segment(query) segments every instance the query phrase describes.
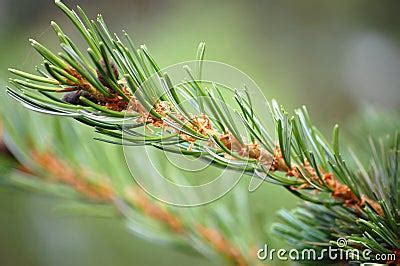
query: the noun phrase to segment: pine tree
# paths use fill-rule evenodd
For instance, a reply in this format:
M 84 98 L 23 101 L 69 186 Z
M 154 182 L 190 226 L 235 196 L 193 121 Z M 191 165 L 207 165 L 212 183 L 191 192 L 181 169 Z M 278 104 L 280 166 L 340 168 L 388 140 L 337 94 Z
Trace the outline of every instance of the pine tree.
M 127 172 L 106 171 L 105 166 L 122 164 L 123 160 L 120 155 L 112 155 L 115 147 L 109 144 L 146 145 L 172 153 L 204 159 L 216 166 L 238 171 L 282 187 L 302 200 L 302 205 L 291 211 L 282 210 L 279 214 L 281 221 L 273 226 L 272 231 L 300 251 L 309 248 L 320 250 L 330 245 L 343 249 L 371 250 L 370 260 L 390 263 L 390 260 L 380 260 L 375 256 L 380 253 L 400 255 L 399 136 L 397 132 L 379 139 L 370 139 L 370 162 L 368 166 L 363 165 L 354 152 L 347 159 L 339 140 L 339 126 L 334 127 L 331 142 L 313 125 L 305 107 L 297 109 L 292 116 L 274 100 L 269 105 L 276 132 L 269 132 L 253 109 L 251 97 L 243 90 L 228 88 L 231 94 L 225 96 L 219 84 L 205 84 L 197 80 L 189 67 L 184 68 L 188 77 L 183 87 L 173 85 L 168 74 L 163 72 L 145 46 L 136 47 L 128 33 L 123 32 L 124 41 L 110 33 L 100 14 L 95 21 L 89 19 L 80 7 L 76 13 L 57 0 L 56 5 L 68 16 L 88 45 L 87 55 L 83 54 L 55 22 L 50 23 L 59 38 L 62 52 L 56 54 L 35 40 L 30 40 L 31 45 L 44 59 L 36 74 L 10 69 L 11 73 L 19 77 L 9 79 L 12 86 L 6 90 L 10 96 L 29 109 L 46 114 L 70 117 L 92 128 L 103 137 L 96 139 L 109 143 L 88 152 L 80 149 L 76 142 L 89 140 L 90 133 L 68 128 L 61 121 L 55 134 L 59 136 L 53 151 L 44 152 L 34 146 L 18 159 L 23 163 L 32 156 L 35 166 L 28 166 L 28 174 L 53 177 L 56 182 L 65 184 L 86 199 L 112 205 L 131 222 L 133 230 L 154 239 L 172 244 L 183 243 L 194 248 L 204 255 L 219 254 L 235 265 L 257 264 L 256 254 L 252 250 L 263 242 L 251 228 L 251 222 L 243 214 L 249 207 L 242 189 L 235 198 L 242 215 L 234 214 L 223 204 L 211 210 L 215 215 L 214 220 L 203 220 L 199 211 L 178 210 L 172 207 L 162 207 L 134 185 Z M 72 165 L 81 157 L 91 158 L 95 154 L 106 155 L 104 161 L 92 164 L 93 173 L 86 175 L 83 169 L 74 169 Z M 22 129 L 13 126 L 12 119 L 7 117 L 16 147 L 19 142 L 35 142 L 35 138 L 20 134 Z M 232 108 L 246 127 L 249 136 L 243 137 L 226 105 Z M 206 45 L 201 42 L 196 56 L 201 68 Z M 63 145 L 75 147 L 68 156 L 61 153 Z M 26 185 L 44 187 L 50 191 L 56 188 L 29 181 Z M 35 122 L 24 121 L 23 126 L 28 133 Z M 183 101 L 191 101 L 198 113 L 184 106 Z M 147 82 L 155 77 L 160 81 L 161 87 Z M 337 242 L 338 238 L 346 239 L 347 244 L 344 248 Z M 249 232 L 248 236 L 235 237 L 235 232 Z M 111 182 L 98 175 L 103 169 Z M 232 227 L 232 221 L 238 220 L 241 227 Z M 67 134 L 76 135 L 72 143 Z M 350 259 L 363 262 L 363 257 Z M 277 142 L 272 137 L 273 133 L 277 135 Z M 61 158 L 71 156 L 67 162 Z M 138 217 L 131 213 L 141 213 Z

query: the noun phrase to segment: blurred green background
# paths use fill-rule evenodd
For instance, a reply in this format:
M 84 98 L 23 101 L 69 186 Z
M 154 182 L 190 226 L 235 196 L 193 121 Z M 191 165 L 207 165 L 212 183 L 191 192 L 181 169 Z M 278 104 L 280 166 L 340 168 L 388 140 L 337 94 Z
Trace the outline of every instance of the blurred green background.
M 71 7 L 80 4 L 91 17 L 102 12 L 112 31 L 128 30 L 139 44 L 145 43 L 162 66 L 166 66 L 194 58 L 198 43 L 204 40 L 207 44 L 206 59 L 220 61 L 235 66 L 252 77 L 258 84 L 268 99 L 275 98 L 290 110 L 303 104 L 307 106 L 316 124 L 327 134 L 335 123 L 345 123 L 365 105 L 383 110 L 400 109 L 400 32 L 399 1 L 373 1 L 361 0 L 339 1 L 316 0 L 294 1 L 253 1 L 113 0 L 63 1 Z M 63 215 L 53 210 L 60 204 L 64 204 L 65 200 L 1 188 L 0 193 L 0 265 L 205 265 L 209 263 L 204 258 L 190 256 L 164 247 L 154 245 L 133 236 L 125 228 L 123 222 L 111 219 Z M 32 37 L 52 47 L 57 48 L 57 39 L 49 25 L 50 20 L 54 20 L 72 36 L 77 35 L 66 17 L 48 0 L 0 0 L 0 83 L 5 84 L 8 77 L 7 66 L 30 71 L 39 61 L 39 57 L 30 47 L 27 40 Z M 296 201 L 281 189 L 270 185 L 265 185 L 251 196 L 252 203 L 265 214 L 269 214 L 267 228 L 275 220 L 275 211 L 282 207 L 292 208 Z M 268 241 L 281 248 L 282 242 L 272 237 Z

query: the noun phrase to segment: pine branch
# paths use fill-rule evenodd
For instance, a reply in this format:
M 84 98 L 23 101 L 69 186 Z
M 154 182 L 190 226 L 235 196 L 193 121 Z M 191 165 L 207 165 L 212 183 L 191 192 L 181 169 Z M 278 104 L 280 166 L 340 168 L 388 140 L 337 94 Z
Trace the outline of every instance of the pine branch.
M 227 240 L 223 233 L 218 231 L 218 229 L 208 227 L 200 223 L 196 224 L 188 224 L 180 219 L 179 215 L 168 208 L 153 200 L 137 186 L 126 187 L 123 196 L 115 190 L 111 185 L 105 182 L 99 181 L 99 176 L 92 173 L 87 169 L 78 169 L 74 166 L 69 165 L 50 151 L 45 152 L 41 152 L 34 150 L 32 153 L 32 159 L 38 165 L 33 169 L 27 168 L 28 166 L 20 165 L 19 170 L 27 174 L 41 178 L 44 182 L 60 183 L 70 187 L 74 190 L 86 200 L 93 202 L 111 205 L 124 216 L 125 212 L 121 206 L 121 199 L 131 207 L 141 211 L 146 216 L 168 229 L 170 233 L 183 240 L 187 246 L 193 245 L 192 239 L 196 237 L 201 239 L 218 253 L 225 257 L 229 264 L 242 266 L 249 265 L 249 256 L 252 257 L 251 253 L 244 254 Z M 102 179 L 108 180 L 106 177 Z
M 313 203 L 320 212 L 329 216 L 333 210 L 339 210 L 352 215 L 358 224 L 348 225 L 353 241 L 378 250 L 397 250 L 399 239 L 397 228 L 399 221 L 399 205 L 398 196 L 390 197 L 386 195 L 398 195 L 399 149 L 396 135 L 392 151 L 386 150 L 380 154 L 372 144 L 370 169 L 363 166 L 357 156 L 353 155 L 351 160 L 345 160 L 340 146 L 338 125 L 334 127 L 332 142 L 328 142 L 313 124 L 305 107 L 295 111 L 293 117 L 274 101 L 270 105 L 278 141 L 274 141 L 252 108 L 251 100 L 245 90 L 237 90 L 212 84 L 214 90 L 209 90 L 201 80 L 196 79 L 188 67 L 184 68 L 188 76 L 181 87 L 172 85 L 168 73 L 164 73 L 144 45 L 136 48 L 128 34 L 124 32 L 125 42 L 109 32 L 101 15 L 94 21 L 90 21 L 79 7 L 81 17 L 57 0 L 56 4 L 67 15 L 76 27 L 89 47 L 85 56 L 55 22 L 51 23 L 59 38 L 62 52 L 56 55 L 37 41 L 31 40 L 31 44 L 43 57 L 44 69 L 38 68 L 38 75 L 10 69 L 12 73 L 25 79 L 9 79 L 15 87 L 7 90 L 8 94 L 29 109 L 47 114 L 71 117 L 96 129 L 98 133 L 109 138 L 101 140 L 111 143 L 129 145 L 149 145 L 169 152 L 198 157 L 211 162 L 215 165 L 237 170 L 281 186 L 302 199 Z M 235 110 L 249 131 L 249 136 L 243 138 L 226 106 L 227 96 L 220 92 L 226 88 L 228 93 L 237 103 L 228 105 Z M 193 112 L 181 105 L 182 100 L 189 100 L 200 112 Z M 204 58 L 205 44 L 200 44 L 197 55 L 200 67 Z M 155 76 L 161 81 L 162 89 L 146 82 Z M 325 240 L 332 240 L 338 233 L 332 230 Z M 317 217 L 314 212 L 313 225 L 318 224 Z M 144 128 L 144 132 L 138 133 L 136 128 Z M 385 230 L 378 224 L 382 219 Z M 201 66 L 197 74 L 201 77 Z M 305 236 L 295 234 L 301 239 Z M 291 234 L 282 234 L 289 238 Z
M 237 110 L 245 123 L 249 125 L 251 142 L 245 142 L 226 111 L 209 97 L 206 103 L 196 97 L 190 99 L 200 106 L 207 104 L 219 119 L 218 123 L 213 121 L 207 113 L 192 114 L 179 105 L 180 101 L 184 96 L 168 80 L 168 74 L 161 74 L 159 67 L 145 46 L 135 51 L 128 34 L 123 32 L 129 43 L 128 47 L 116 36 L 114 40 L 100 15 L 96 22 L 83 19 L 60 2 L 55 2 L 71 20 L 88 44 L 88 54 L 92 61 L 91 64 L 53 21 L 52 25 L 60 38 L 60 45 L 64 52 L 57 56 L 38 42 L 31 40 L 31 44 L 45 59 L 44 64 L 48 73 L 43 77 L 12 69 L 10 72 L 30 80 L 9 79 L 18 89 L 8 89 L 9 94 L 27 107 L 36 111 L 73 117 L 82 122 L 96 128 L 96 132 L 118 140 L 104 140 L 113 143 L 120 143 L 124 132 L 132 136 L 124 138 L 123 142 L 128 145 L 149 145 L 172 152 L 201 157 L 218 165 L 242 171 L 249 175 L 261 175 L 262 179 L 285 186 L 289 191 L 305 200 L 331 205 L 344 204 L 355 209 L 363 208 L 367 201 L 377 213 L 382 214 L 381 206 L 371 197 L 360 193 L 355 186 L 355 174 L 349 170 L 339 151 L 338 129 L 335 128 L 334 151 L 312 124 L 305 108 L 296 111 L 296 116 L 291 117 L 274 101 L 271 106 L 280 142 L 276 145 L 251 109 L 251 100 L 244 97 L 242 92 L 236 90 L 233 96 L 237 102 L 237 106 L 232 106 Z M 209 96 L 207 91 L 200 82 L 194 79 L 189 69 L 186 69 L 191 79 L 188 83 L 190 95 Z M 165 93 L 155 92 L 156 88 L 143 86 L 152 75 L 157 75 L 167 85 Z M 333 200 L 322 201 L 321 196 L 315 197 L 311 195 L 315 192 L 329 194 Z M 145 136 L 139 136 L 134 129 L 143 126 L 151 130 L 145 130 Z M 58 93 L 73 90 L 60 99 L 48 92 Z M 198 56 L 204 57 L 204 43 L 199 47 Z M 221 101 L 225 102 L 219 87 L 214 87 Z M 125 122 L 131 117 L 132 129 L 126 129 Z M 39 91 L 39 95 L 32 93 L 31 89 Z M 51 84 L 53 88 L 36 82 Z M 160 134 L 165 131 L 170 132 L 167 136 Z M 292 165 L 293 159 L 298 163 Z

